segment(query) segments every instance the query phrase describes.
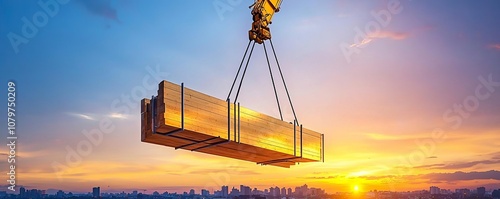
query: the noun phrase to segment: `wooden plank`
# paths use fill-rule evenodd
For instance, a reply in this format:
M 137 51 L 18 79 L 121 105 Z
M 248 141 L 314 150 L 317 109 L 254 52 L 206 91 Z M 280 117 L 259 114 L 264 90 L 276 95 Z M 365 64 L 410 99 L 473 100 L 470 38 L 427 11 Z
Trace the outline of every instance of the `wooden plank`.
M 166 143 L 167 145 L 172 146 L 176 146 L 175 143 Z M 180 136 L 180 134 L 184 135 L 184 133 L 179 133 Z M 187 144 L 183 142 L 183 143 L 180 144 Z M 202 137 L 204 139 L 207 137 Z M 202 135 L 204 134 L 200 134 L 198 135 Z M 185 137 L 187 136 L 182 136 Z M 164 139 L 166 138 L 161 138 Z M 177 133 L 176 135 L 178 135 Z M 193 138 L 192 136 L 191 138 Z M 240 146 L 239 144 L 238 146 Z M 255 152 L 255 149 L 254 150 Z
M 141 100 L 141 140 L 144 141 L 146 137 L 146 136 L 150 136 L 152 132 L 151 125 L 150 103 L 150 100 L 148 99 L 145 99 Z
M 209 107 L 208 111 L 213 111 L 214 114 L 218 111 L 223 111 L 219 114 L 227 115 L 227 102 L 218 99 L 202 93 L 185 88 L 185 92 L 190 92 L 189 97 L 185 93 L 185 103 L 189 104 L 191 101 L 196 104 L 201 104 L 200 109 L 203 109 L 203 107 Z M 249 115 L 255 119 L 259 119 L 265 122 L 269 123 L 273 123 L 273 125 L 284 125 L 289 124 L 273 117 L 260 113 L 254 111 L 241 106 L 241 115 Z M 167 99 L 177 102 L 173 104 L 180 106 L 180 88 L 175 89 L 171 89 L 175 84 L 170 83 L 167 90 L 172 92 L 165 95 L 167 96 L 176 96 Z M 233 106 L 232 102 L 230 106 Z M 231 113 L 233 108 L 231 107 Z M 217 111 L 212 110 L 217 109 Z
M 232 103 L 230 108 L 231 142 L 207 148 L 200 149 L 199 152 L 254 162 L 263 162 L 280 159 L 294 158 L 293 153 L 293 140 L 294 130 L 293 125 L 275 118 L 251 110 L 240 106 L 240 135 L 241 143 L 234 142 L 234 108 Z M 184 131 L 176 133 L 175 136 L 198 141 L 220 136 L 220 138 L 186 147 L 185 150 L 190 150 L 213 143 L 227 140 L 227 127 L 228 117 L 227 102 L 188 88 L 184 88 Z M 147 99 L 141 100 L 141 141 L 172 147 L 177 147 L 192 143 L 191 141 L 167 136 L 152 132 L 151 121 L 151 112 L 154 107 L 157 113 L 157 132 L 164 133 L 181 128 L 181 87 L 168 81 L 162 81 L 159 86 L 156 106 L 151 108 L 151 102 Z M 268 165 L 288 168 L 298 162 L 311 162 L 320 160 L 320 154 L 321 141 L 319 133 L 303 128 L 303 158 L 297 158 L 284 162 L 273 162 Z M 297 149 L 296 155 L 300 155 L 300 133 L 296 127 Z
M 263 150 L 257 151 L 251 151 L 252 146 L 246 146 L 245 148 L 239 147 L 235 149 L 234 146 L 226 145 L 221 145 L 216 147 L 208 148 L 199 151 L 202 152 L 222 156 L 239 159 L 255 162 L 273 160 L 274 157 L 276 157 L 276 154 L 272 154 L 272 152 L 267 153 L 262 151 Z M 164 145 L 166 145 L 162 143 L 168 143 L 164 140 L 170 139 L 174 139 L 166 136 L 161 137 L 157 137 L 151 140 L 147 140 L 147 142 L 155 143 Z M 288 158 L 293 156 L 279 156 L 282 158 Z M 267 157 L 266 155 L 272 155 L 271 157 Z M 158 141 L 163 139 L 163 141 L 159 142 Z M 155 136 L 162 136 L 157 134 Z M 169 146 L 176 147 L 171 145 Z
M 252 122 L 246 120 L 245 115 L 241 116 L 240 125 L 242 132 L 249 133 L 254 133 L 257 128 L 259 133 L 268 133 L 259 135 L 266 137 L 275 136 L 281 134 L 287 136 L 293 135 L 293 125 L 285 123 L 288 126 L 279 126 L 273 125 L 269 123 L 265 125 L 265 121 L 261 120 Z M 225 111 L 226 115 L 225 116 L 214 114 L 210 112 L 203 111 L 202 109 L 195 109 L 198 111 L 193 111 L 189 104 L 186 105 L 185 117 L 192 118 L 199 118 L 203 119 L 196 122 L 203 123 L 207 121 L 205 125 L 223 126 L 227 126 L 227 110 Z M 166 115 L 178 115 L 181 113 L 178 111 L 169 111 Z M 180 121 L 175 118 L 171 118 Z

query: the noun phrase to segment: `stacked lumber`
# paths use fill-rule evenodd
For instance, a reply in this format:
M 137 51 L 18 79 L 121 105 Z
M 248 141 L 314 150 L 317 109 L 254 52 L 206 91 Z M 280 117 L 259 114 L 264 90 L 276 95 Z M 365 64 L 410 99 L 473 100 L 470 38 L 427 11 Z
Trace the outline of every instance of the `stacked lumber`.
M 244 107 L 193 90 L 167 81 L 163 81 L 159 84 L 158 95 L 152 99 L 142 99 L 141 104 L 141 140 L 144 142 L 162 145 L 175 148 L 200 152 L 220 156 L 254 162 L 265 165 L 271 165 L 289 168 L 299 162 L 315 162 L 323 159 L 323 135 L 295 124 L 283 121 L 261 113 L 256 112 Z

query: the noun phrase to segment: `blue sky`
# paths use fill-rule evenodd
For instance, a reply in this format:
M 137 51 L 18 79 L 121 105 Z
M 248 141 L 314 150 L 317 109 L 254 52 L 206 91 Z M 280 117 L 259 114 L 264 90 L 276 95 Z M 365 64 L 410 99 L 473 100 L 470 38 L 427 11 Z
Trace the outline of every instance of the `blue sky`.
M 177 83 L 183 82 L 189 87 L 222 99 L 226 97 L 247 43 L 247 32 L 251 24 L 250 1 L 237 1 L 233 6 L 224 0 L 206 1 L 121 1 L 71 0 L 59 8 L 26 44 L 21 44 L 16 54 L 8 36 L 10 32 L 22 36 L 23 16 L 32 22 L 35 14 L 46 11 L 34 1 L 7 1 L 0 1 L 0 76 L 4 85 L 9 79 L 17 83 L 20 153 L 21 183 L 31 187 L 76 189 L 76 182 L 90 186 L 109 180 L 119 189 L 134 188 L 116 181 L 120 173 L 100 181 L 90 180 L 96 173 L 91 170 L 95 162 L 112 165 L 131 164 L 123 172 L 149 173 L 144 164 L 181 164 L 174 161 L 186 156 L 217 169 L 233 163 L 253 171 L 256 165 L 209 156 L 205 161 L 203 155 L 159 147 L 140 142 L 139 99 L 155 94 L 157 88 L 145 88 L 143 81 L 145 77 L 150 85 L 164 79 Z M 365 41 L 348 62 L 342 51 L 341 44 L 356 44 L 356 28 L 363 29 L 371 22 L 378 23 L 371 13 L 384 11 L 392 1 L 283 1 L 281 12 L 275 15 L 271 28 L 273 39 L 299 118 L 303 124 L 327 136 L 327 163 L 298 167 L 299 173 L 269 167 L 257 174 L 263 181 L 250 181 L 256 186 L 267 186 L 285 179 L 299 183 L 306 178 L 310 184 L 325 188 L 341 190 L 348 189 L 342 179 L 318 180 L 312 170 L 340 176 L 366 171 L 367 175 L 382 176 L 394 171 L 390 169 L 381 171 L 368 166 L 384 162 L 389 165 L 397 165 L 397 157 L 410 153 L 415 148 L 414 141 L 427 136 L 436 127 L 448 124 L 441 118 L 445 111 L 474 93 L 480 78 L 492 75 L 493 80 L 500 81 L 500 3 L 496 1 L 398 1 L 402 12 L 392 15 L 389 24 L 378 31 L 366 34 Z M 438 146 L 433 158 L 420 164 L 453 164 L 486 160 L 498 152 L 498 143 L 483 144 L 500 137 L 500 109 L 498 88 L 457 130 L 452 130 L 449 141 Z M 82 131 L 95 128 L 103 118 L 111 119 L 116 128 L 82 163 L 75 172 L 82 176 L 82 182 L 69 177 L 62 182 L 50 178 L 52 161 L 65 161 L 65 146 L 75 147 L 83 138 Z M 278 117 L 262 48 L 257 45 L 240 98 L 244 106 Z M 414 171 L 425 178 L 435 173 L 484 172 L 500 166 L 500 162 L 462 169 L 421 170 Z M 208 169 L 192 166 L 185 175 Z M 500 177 L 485 180 L 484 184 L 498 184 Z M 355 181 L 376 188 L 380 182 Z M 234 176 L 232 183 L 236 184 L 250 179 Z M 218 12 L 214 4 L 228 6 L 226 11 Z M 174 157 L 173 163 L 162 158 L 165 154 Z M 285 110 L 285 118 L 291 119 L 291 111 Z M 415 187 L 428 187 L 427 180 Z M 276 173 L 276 178 L 265 178 L 269 173 Z M 137 175 L 123 180 L 137 180 Z M 462 144 L 466 150 L 453 147 Z M 2 113 L 0 120 L 5 121 L 7 117 Z M 132 95 L 130 104 L 124 101 Z M 209 180 L 205 175 L 198 181 Z M 1 105 L 8 99 L 1 97 Z M 7 166 L 2 161 L 2 172 Z M 204 186 L 194 182 L 192 186 Z

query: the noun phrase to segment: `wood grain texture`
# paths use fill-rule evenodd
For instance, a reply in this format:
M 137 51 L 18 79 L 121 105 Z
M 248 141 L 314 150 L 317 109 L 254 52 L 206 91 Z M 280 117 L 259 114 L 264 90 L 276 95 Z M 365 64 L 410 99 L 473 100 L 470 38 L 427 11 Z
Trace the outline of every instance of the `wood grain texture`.
M 315 162 L 321 160 L 321 134 L 305 128 L 302 131 L 302 151 L 300 147 L 300 131 L 298 126 L 294 129 L 293 123 L 282 121 L 273 117 L 240 106 L 239 111 L 240 118 L 234 118 L 234 113 L 239 110 L 232 102 L 229 109 L 230 113 L 229 121 L 231 126 L 228 138 L 228 102 L 184 87 L 184 130 L 178 132 L 171 136 L 164 134 L 181 128 L 182 121 L 181 94 L 181 86 L 167 81 L 162 81 L 159 85 L 158 94 L 154 108 L 150 99 L 142 99 L 141 104 L 141 141 L 171 147 L 190 145 L 181 149 L 190 150 L 220 156 L 287 168 L 299 162 Z M 152 109 L 156 110 L 156 132 L 153 132 L 152 121 Z M 205 148 L 201 148 L 216 143 L 221 144 Z M 239 122 L 239 127 L 233 125 L 235 121 Z M 296 143 L 294 151 L 294 133 L 296 138 Z M 208 139 L 210 141 L 199 142 Z M 239 129 L 239 133 L 234 133 Z

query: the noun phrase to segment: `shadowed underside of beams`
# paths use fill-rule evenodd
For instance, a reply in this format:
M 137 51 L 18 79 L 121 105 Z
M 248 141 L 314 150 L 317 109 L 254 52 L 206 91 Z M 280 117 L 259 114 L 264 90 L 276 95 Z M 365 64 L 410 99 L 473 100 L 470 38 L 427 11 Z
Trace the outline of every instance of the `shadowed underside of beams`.
M 159 86 L 158 95 L 153 106 L 150 99 L 142 99 L 141 104 L 141 140 L 144 142 L 195 151 L 225 157 L 254 162 L 259 164 L 276 166 L 288 168 L 299 162 L 314 162 L 322 160 L 323 135 L 302 127 L 302 134 L 298 125 L 294 127 L 293 123 L 289 123 L 251 110 L 243 107 L 236 107 L 230 103 L 230 117 L 228 117 L 228 102 L 207 95 L 166 81 L 162 81 Z M 152 122 L 152 107 L 156 113 L 156 132 L 153 132 Z M 230 123 L 230 130 L 228 138 L 228 118 Z M 180 130 L 181 126 L 184 121 L 184 130 Z M 167 134 L 176 130 L 180 131 L 173 134 Z

